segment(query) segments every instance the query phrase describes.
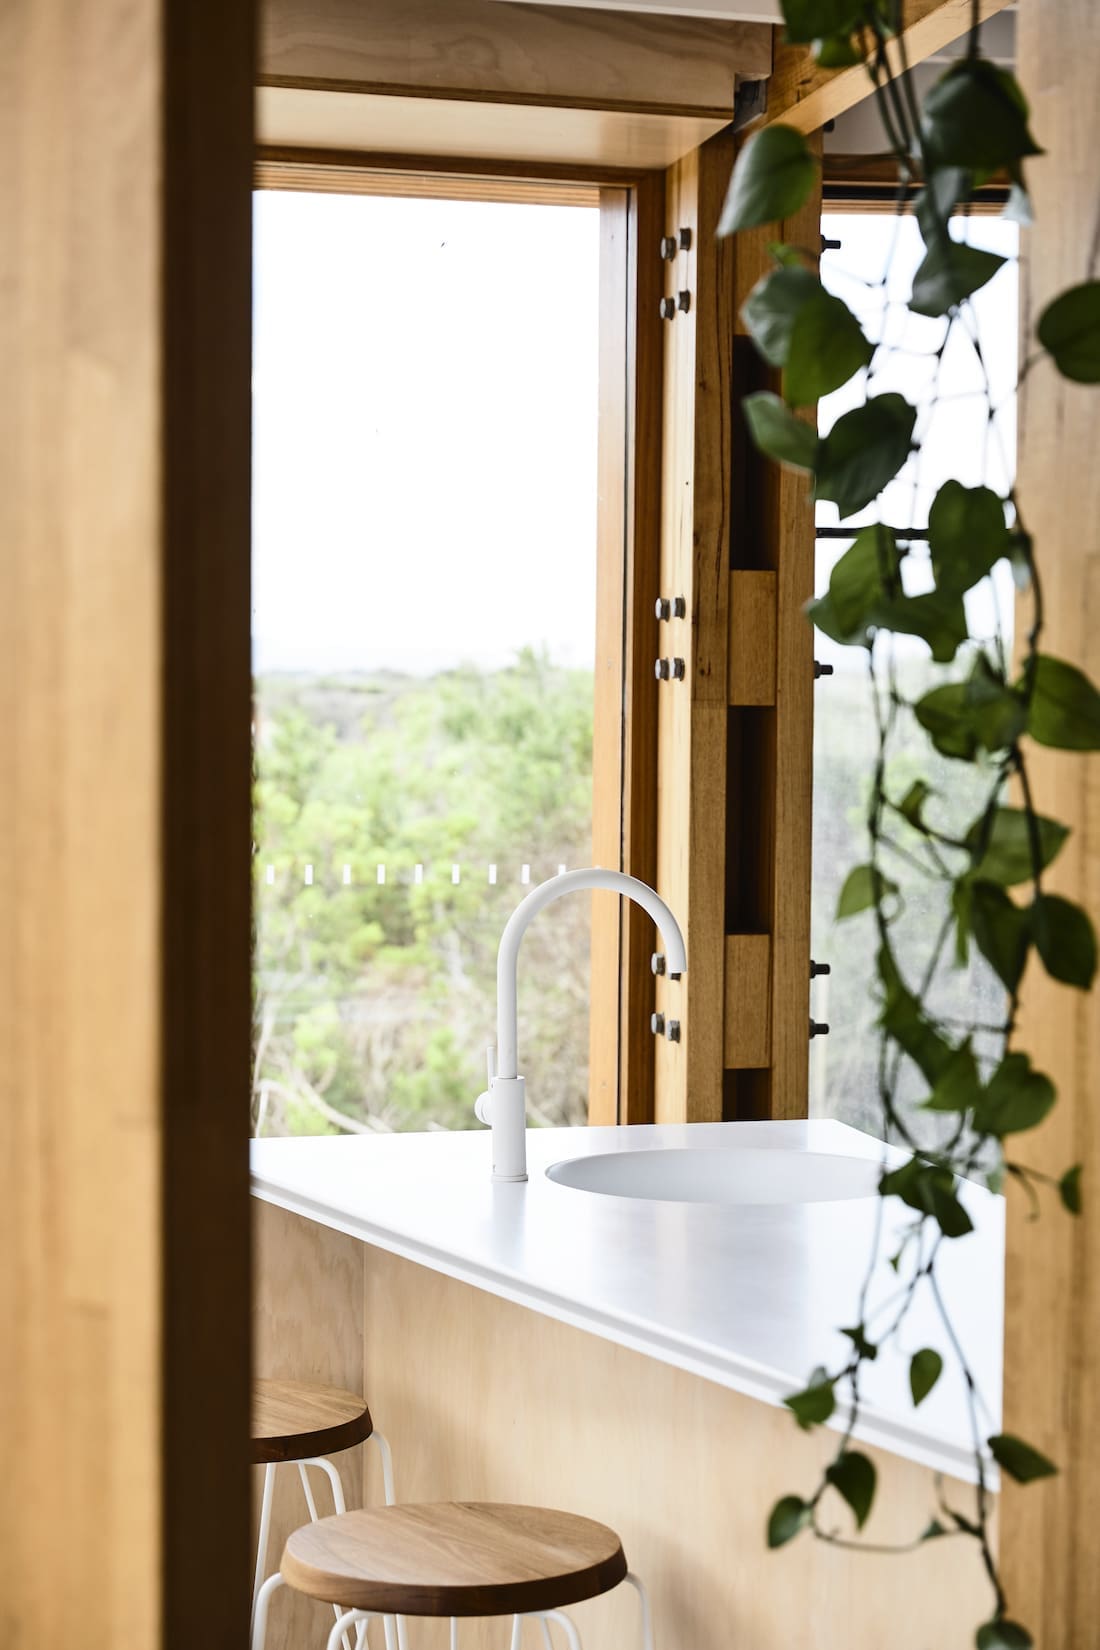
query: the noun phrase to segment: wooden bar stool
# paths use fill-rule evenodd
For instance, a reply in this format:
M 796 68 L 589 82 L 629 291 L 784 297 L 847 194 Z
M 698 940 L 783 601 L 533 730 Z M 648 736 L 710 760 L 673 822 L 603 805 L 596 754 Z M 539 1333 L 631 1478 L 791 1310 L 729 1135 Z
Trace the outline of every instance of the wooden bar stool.
M 641 1581 L 630 1573 L 619 1537 L 610 1528 L 581 1516 L 544 1508 L 502 1504 L 445 1502 L 378 1507 L 326 1518 L 298 1529 L 288 1538 L 278 1574 L 266 1580 L 258 1597 L 252 1650 L 263 1650 L 268 1602 L 273 1591 L 283 1583 L 309 1596 L 333 1604 L 339 1613 L 328 1638 L 328 1650 L 336 1650 L 342 1635 L 355 1625 L 360 1645 L 368 1622 L 378 1616 L 451 1618 L 451 1647 L 456 1644 L 459 1618 L 512 1616 L 512 1648 L 519 1650 L 525 1617 L 538 1621 L 545 1645 L 551 1646 L 550 1622 L 560 1624 L 572 1650 L 580 1650 L 579 1634 L 563 1607 L 609 1592 L 625 1580 L 637 1590 L 641 1606 L 642 1650 L 654 1650 L 648 1599 Z
M 253 1619 L 266 1574 L 275 1475 L 279 1465 L 296 1464 L 310 1520 L 317 1523 L 319 1516 L 308 1471 L 311 1466 L 322 1471 L 329 1481 L 336 1514 L 346 1514 L 346 1501 L 339 1470 L 329 1457 L 369 1440 L 380 1450 L 385 1503 L 392 1504 L 395 1499 L 391 1450 L 385 1437 L 375 1429 L 365 1399 L 349 1391 L 315 1383 L 259 1378 L 253 1381 L 251 1438 L 253 1463 L 265 1466 L 259 1526 L 253 1605 Z M 404 1634 L 395 1635 L 393 1623 L 386 1622 L 387 1645 Z

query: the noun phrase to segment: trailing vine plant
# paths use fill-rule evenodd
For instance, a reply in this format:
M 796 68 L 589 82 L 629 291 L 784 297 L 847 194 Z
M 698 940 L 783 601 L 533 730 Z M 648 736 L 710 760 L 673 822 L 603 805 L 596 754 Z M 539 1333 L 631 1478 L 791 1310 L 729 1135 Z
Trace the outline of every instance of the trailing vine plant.
M 1100 750 L 1100 693 L 1077 668 L 1045 651 L 1041 561 L 1009 481 L 1004 492 L 947 479 L 921 522 L 865 518 L 902 471 L 913 478 L 936 411 L 939 370 L 950 339 L 961 336 L 977 362 L 992 433 L 997 413 L 972 300 L 1006 260 L 959 235 L 973 191 L 999 174 L 1011 182 L 1006 215 L 1030 222 L 1023 163 L 1041 152 L 1029 129 L 1029 109 L 1015 77 L 981 55 L 976 3 L 966 51 L 920 101 L 905 55 L 901 0 L 782 0 L 788 40 L 812 45 L 822 67 L 865 65 L 897 170 L 897 213 L 914 212 L 924 248 L 905 309 L 938 325 L 928 391 L 918 405 L 875 384 L 892 353 L 888 278 L 883 276 L 881 335 L 871 338 L 846 304 L 821 284 L 817 249 L 773 244 L 774 267 L 749 295 L 742 315 L 762 357 L 782 374 L 782 394 L 756 392 L 741 403 L 751 436 L 763 454 L 811 475 L 816 498 L 835 502 L 840 518 L 862 517 L 808 616 L 834 642 L 865 650 L 877 739 L 867 812 L 868 855 L 843 883 L 836 916 L 872 924 L 877 981 L 877 1088 L 885 1143 L 875 1237 L 845 1355 L 785 1401 L 804 1429 L 840 1419 L 837 1448 L 811 1492 L 780 1498 L 767 1521 L 767 1544 L 778 1548 L 806 1531 L 827 1543 L 854 1544 L 833 1527 L 828 1491 L 838 1492 L 862 1531 L 877 1490 L 874 1463 L 854 1446 L 867 1366 L 887 1345 L 903 1349 L 902 1331 L 918 1297 L 930 1301 L 941 1327 L 940 1344 L 958 1364 L 968 1405 L 975 1486 L 972 1504 L 953 1505 L 938 1482 L 935 1516 L 894 1552 L 957 1536 L 973 1540 L 991 1586 L 992 1611 L 976 1631 L 977 1650 L 1025 1650 L 1034 1640 L 1011 1616 L 991 1536 L 991 1464 L 1023 1484 L 1053 1474 L 1057 1466 L 1020 1437 L 994 1432 L 939 1277 L 943 1258 L 973 1228 L 964 1182 L 983 1179 L 994 1192 L 1013 1176 L 1036 1207 L 1049 1187 L 1073 1216 L 1081 1207 L 1079 1165 L 1055 1181 L 1018 1159 L 1014 1138 L 1042 1122 L 1056 1101 L 1054 1086 L 1021 1046 L 1017 1028 L 1021 981 L 1030 958 L 1065 986 L 1089 990 L 1097 967 L 1097 941 L 1087 912 L 1046 888 L 1045 875 L 1067 838 L 1067 827 L 1042 813 L 1029 770 L 1029 742 L 1073 752 Z M 736 163 L 718 233 L 731 234 L 791 217 L 809 197 L 819 163 L 798 131 L 777 123 L 749 138 Z M 1051 302 L 1038 319 L 1036 349 L 1024 362 L 1083 383 L 1100 383 L 1100 281 L 1089 277 Z M 983 797 L 972 820 L 954 828 L 931 770 L 899 790 L 891 759 L 915 725 L 944 763 L 966 765 Z M 973 946 L 1003 985 L 1004 1016 L 992 1024 L 973 1001 L 963 1019 L 940 1012 L 942 973 L 966 963 Z M 929 956 L 907 936 L 898 865 L 916 869 L 942 892 L 942 920 Z M 1011 568 L 1030 623 L 1015 652 L 995 598 L 967 601 L 1004 563 Z M 925 642 L 942 680 L 915 698 L 907 693 L 894 642 L 899 634 Z M 821 436 L 799 411 L 855 379 L 863 400 Z M 924 1346 L 908 1356 L 912 1402 L 921 1405 L 945 1370 L 942 1352 Z M 894 1271 L 888 1296 L 872 1286 L 886 1264 Z M 996 618 L 972 634 L 969 621 L 976 608 Z M 900 1224 L 883 1213 L 891 1199 L 900 1200 Z M 923 1104 L 904 1100 L 916 1079 Z

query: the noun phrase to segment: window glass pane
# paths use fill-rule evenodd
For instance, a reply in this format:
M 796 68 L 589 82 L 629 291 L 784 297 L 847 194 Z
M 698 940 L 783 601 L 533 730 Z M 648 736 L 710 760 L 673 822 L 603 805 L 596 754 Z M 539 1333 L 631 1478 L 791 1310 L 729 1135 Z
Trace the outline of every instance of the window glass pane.
M 254 364 L 254 658 L 256 714 L 256 1122 L 262 1133 L 470 1126 L 495 1026 L 495 949 L 504 920 L 530 884 L 590 861 L 595 594 L 598 212 L 595 208 L 263 192 L 256 197 Z M 533 1121 L 583 1122 L 587 1097 L 589 901 L 582 897 L 551 906 L 527 934 L 521 964 L 520 1064 L 531 1080 Z
M 916 222 L 887 215 L 829 214 L 823 218 L 823 233 L 842 244 L 822 257 L 822 281 L 855 311 L 871 339 L 885 338 L 896 347 L 874 373 L 873 392 L 898 391 L 921 409 L 917 432 L 925 446 L 872 508 L 843 525 L 882 519 L 899 528 L 925 527 L 930 499 L 948 477 L 1008 494 L 1014 477 L 1017 305 L 1016 227 L 997 217 L 975 217 L 966 224 L 967 240 L 1010 259 L 974 301 L 985 367 L 961 327 L 956 327 L 940 361 L 936 356 L 945 323 L 906 315 L 903 307 L 923 251 Z M 877 1095 L 873 937 L 869 916 L 834 922 L 837 898 L 846 872 L 867 858 L 865 812 L 877 742 L 864 650 L 840 647 L 818 632 L 814 654 L 835 672 L 818 683 L 815 705 L 812 954 L 832 970 L 813 984 L 813 1017 L 832 1029 L 811 1043 L 811 1112 L 877 1131 L 880 1117 Z M 988 777 L 969 765 L 938 757 L 911 716 L 901 716 L 887 788 L 899 798 L 918 775 L 935 785 L 944 826 L 965 828 L 983 803 Z M 915 969 L 930 957 L 947 912 L 942 888 L 909 864 L 890 860 L 905 901 L 905 950 Z M 980 1003 L 990 1024 L 1003 1016 L 1003 992 L 989 969 L 973 950 L 966 966 L 942 973 L 933 1003 L 946 1017 Z M 966 599 L 971 634 L 990 635 L 998 611 L 1010 632 L 1014 597 L 1010 574 L 1001 568 Z M 935 667 L 923 642 L 902 637 L 895 644 L 900 692 L 913 700 L 951 674 L 951 667 Z M 818 537 L 815 586 L 820 594 L 851 537 Z M 865 393 L 859 380 L 821 402 L 818 422 L 823 433 Z M 910 594 L 932 585 L 927 551 L 917 542 L 906 559 L 904 578 Z M 839 527 L 834 504 L 817 505 L 818 532 Z M 987 417 L 984 371 L 988 370 L 996 417 Z M 925 1097 L 918 1075 L 912 1073 L 911 1104 Z

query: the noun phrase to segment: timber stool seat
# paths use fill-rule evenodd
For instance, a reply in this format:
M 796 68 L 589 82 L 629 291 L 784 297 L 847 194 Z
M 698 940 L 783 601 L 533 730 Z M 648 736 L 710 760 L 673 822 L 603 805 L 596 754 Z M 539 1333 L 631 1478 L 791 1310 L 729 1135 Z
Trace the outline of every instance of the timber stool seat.
M 610 1591 L 626 1578 L 627 1564 L 619 1537 L 605 1525 L 569 1513 L 521 1505 L 447 1502 L 403 1505 L 352 1512 L 303 1527 L 289 1536 L 279 1568 L 286 1584 L 315 1598 L 374 1613 L 440 1617 L 493 1616 L 544 1612 Z
M 280 1584 L 332 1605 L 338 1614 L 327 1641 L 331 1650 L 354 1628 L 356 1650 L 362 1650 L 370 1620 L 412 1617 L 451 1618 L 451 1650 L 456 1646 L 460 1618 L 512 1617 L 512 1650 L 521 1650 L 525 1618 L 539 1623 L 545 1648 L 551 1646 L 549 1623 L 560 1625 L 572 1650 L 582 1650 L 578 1630 L 563 1607 L 607 1593 L 627 1581 L 640 1596 L 642 1650 L 654 1650 L 648 1601 L 642 1582 L 630 1572 L 619 1536 L 610 1528 L 587 1517 L 544 1507 L 476 1502 L 440 1502 L 390 1505 L 323 1518 L 296 1530 L 288 1537 L 278 1573 L 266 1581 L 259 1597 L 252 1650 L 262 1650 L 269 1597 Z
M 299 1381 L 258 1378 L 253 1381 L 251 1438 L 253 1462 L 258 1464 L 295 1462 L 352 1448 L 372 1435 L 374 1429 L 367 1402 L 356 1393 L 329 1386 Z
M 321 1383 L 258 1377 L 253 1380 L 251 1415 L 251 1448 L 253 1464 L 263 1467 L 263 1487 L 260 1505 L 253 1601 L 253 1622 L 255 1626 L 261 1597 L 268 1576 L 267 1565 L 276 1472 L 281 1467 L 296 1466 L 309 1518 L 316 1523 L 320 1517 L 308 1469 L 317 1469 L 328 1479 L 333 1507 L 338 1515 L 346 1514 L 346 1501 L 339 1468 L 329 1457 L 367 1442 L 377 1447 L 381 1460 L 384 1500 L 388 1504 L 395 1500 L 392 1458 L 387 1440 L 374 1426 L 366 1400 L 357 1393 Z M 405 1650 L 403 1626 L 387 1617 L 385 1624 L 387 1650 Z M 352 1650 L 351 1638 L 343 1637 L 345 1650 Z

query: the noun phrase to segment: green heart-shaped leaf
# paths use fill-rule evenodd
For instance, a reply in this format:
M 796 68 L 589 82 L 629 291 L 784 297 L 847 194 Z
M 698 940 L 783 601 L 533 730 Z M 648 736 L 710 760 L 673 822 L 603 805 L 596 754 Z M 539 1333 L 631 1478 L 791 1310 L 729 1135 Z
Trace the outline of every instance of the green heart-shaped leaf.
M 934 1086 L 930 1098 L 925 1103 L 926 1109 L 947 1112 L 963 1112 L 974 1106 L 981 1094 L 982 1086 L 974 1055 L 968 1043 L 955 1050 Z
M 998 807 L 987 830 L 984 816 L 973 823 L 966 835 L 966 845 L 977 858 L 972 870 L 975 878 L 1012 886 L 1031 879 L 1036 869 L 1042 870 L 1054 860 L 1069 834 L 1068 828 L 1045 816 L 1035 816 L 1034 837 L 1027 813 L 1021 809 Z M 1038 866 L 1033 865 L 1033 852 L 1037 854 Z
M 1011 553 L 1011 536 L 1006 525 L 1004 504 L 997 494 L 987 487 L 968 488 L 955 480 L 949 480 L 940 487 L 929 510 L 928 527 L 929 547 L 937 588 L 965 592 L 989 573 L 997 562 Z
M 1037 328 L 1039 341 L 1052 357 L 1063 376 L 1073 381 L 1092 384 L 1100 382 L 1100 280 L 1091 280 L 1061 293 L 1042 313 Z
M 974 1125 L 979 1132 L 1003 1137 L 1009 1134 L 1023 1132 L 1040 1124 L 1055 1104 L 1056 1094 L 1050 1079 L 1032 1069 L 1029 1057 L 1023 1053 L 1012 1053 L 1005 1056 L 991 1078 L 974 1114 Z
M 979 880 L 971 883 L 969 913 L 971 930 L 976 944 L 1008 991 L 1015 993 L 1024 970 L 1031 937 L 1031 917 L 1029 912 L 1018 907 L 1002 887 L 993 882 Z
M 878 603 L 874 617 L 877 624 L 898 633 L 917 636 L 928 644 L 934 660 L 941 663 L 950 663 L 968 635 L 963 598 L 955 592 L 934 590 L 913 596 L 901 596 Z
M 794 1538 L 809 1524 L 812 1513 L 810 1505 L 794 1495 L 781 1498 L 772 1509 L 767 1526 L 767 1544 L 770 1549 L 780 1548 Z
M 819 444 L 814 427 L 795 416 L 780 397 L 770 392 L 758 392 L 743 398 L 742 408 L 751 436 L 758 449 L 777 461 L 808 471 L 815 467 Z
M 859 0 L 784 0 L 782 6 L 787 38 L 791 43 L 807 43 L 824 37 L 850 33 L 860 20 L 863 8 Z
M 943 1369 L 943 1359 L 935 1349 L 925 1348 L 914 1354 L 910 1364 L 909 1376 L 911 1393 L 914 1406 L 918 1406 L 931 1391 L 937 1382 Z
M 918 722 L 929 734 L 936 749 L 943 755 L 960 760 L 973 761 L 981 744 L 968 712 L 966 683 L 950 683 L 926 693 L 914 706 L 914 713 Z
M 909 307 L 914 313 L 931 317 L 943 316 L 991 280 L 1007 260 L 1003 256 L 955 241 L 946 232 L 929 247 L 914 277 Z
M 849 632 L 871 620 L 877 606 L 888 595 L 900 590 L 899 568 L 900 558 L 895 539 L 890 529 L 879 523 L 859 531 L 849 548 L 836 562 L 830 576 L 829 593 L 838 622 Z
M 1082 1172 L 1082 1164 L 1077 1164 L 1068 1169 L 1059 1180 L 1059 1194 L 1063 1205 L 1067 1211 L 1075 1215 L 1080 1215 L 1082 1206 L 1080 1184 Z
M 808 1430 L 829 1420 L 835 1410 L 835 1397 L 834 1384 L 823 1368 L 814 1372 L 806 1388 L 785 1398 L 784 1403 L 791 1411 L 802 1430 Z
M 978 652 L 972 672 L 965 686 L 965 715 L 983 747 L 991 752 L 1002 750 L 1012 745 L 1024 730 L 1026 719 L 1025 707 L 1019 694 L 1007 686 L 984 652 Z
M 795 320 L 806 305 L 825 295 L 820 280 L 808 270 L 798 265 L 786 265 L 768 273 L 753 288 L 741 309 L 741 315 L 757 348 L 769 364 L 778 367 L 786 366 Z
M 838 1491 L 850 1508 L 855 1518 L 857 1528 L 862 1529 L 870 1513 L 876 1489 L 876 1472 L 873 1464 L 868 1457 L 859 1452 L 849 1450 L 843 1453 L 827 1467 L 825 1475 L 827 1482 Z
M 1029 678 L 1025 673 L 1024 685 L 1030 685 L 1030 700 L 1027 716 L 1027 730 L 1038 743 L 1058 749 L 1084 751 L 1100 750 L 1100 694 L 1086 676 L 1074 666 L 1051 656 L 1039 655 L 1033 662 Z
M 951 66 L 926 96 L 921 113 L 925 148 L 937 167 L 950 166 L 991 173 L 1003 167 L 1014 168 L 1024 157 L 1041 153 L 1028 128 L 1028 106 L 1014 77 L 987 59 L 967 56 Z
M 1058 1474 L 1057 1466 L 1031 1445 L 1011 1434 L 1000 1434 L 989 1438 L 987 1442 L 994 1458 L 1004 1471 L 1017 1482 L 1026 1483 Z
M 719 236 L 786 218 L 797 212 L 809 196 L 816 178 L 817 163 L 801 133 L 783 124 L 775 124 L 765 128 L 750 138 L 737 158 L 717 230 Z
M 871 361 L 874 351 L 853 314 L 839 298 L 824 292 L 803 307 L 794 322 L 790 338 L 784 378 L 784 396 L 793 406 L 809 405 L 839 388 Z
M 1033 1640 L 1029 1632 L 1021 1625 L 1005 1618 L 999 1618 L 983 1624 L 977 1631 L 975 1642 L 977 1650 L 1033 1650 Z
M 1039 894 L 1034 901 L 1031 912 L 1031 929 L 1039 955 L 1047 972 L 1052 978 L 1086 991 L 1091 988 L 1097 968 L 1097 939 L 1091 919 L 1081 907 L 1057 895 Z
M 917 410 L 899 394 L 889 393 L 874 397 L 843 415 L 821 441 L 817 459 L 816 497 L 836 502 L 841 517 L 848 517 L 870 504 L 903 467 L 911 449 Z

